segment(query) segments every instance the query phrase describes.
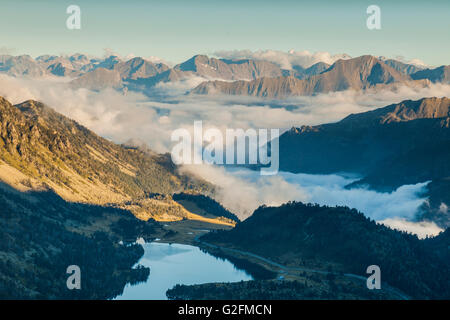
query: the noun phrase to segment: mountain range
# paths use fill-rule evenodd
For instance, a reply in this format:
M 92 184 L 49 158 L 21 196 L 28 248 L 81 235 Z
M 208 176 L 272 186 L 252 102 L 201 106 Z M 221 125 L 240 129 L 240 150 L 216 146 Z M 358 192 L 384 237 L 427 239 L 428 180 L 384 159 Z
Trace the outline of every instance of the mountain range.
M 146 92 L 151 91 L 158 83 L 182 81 L 196 77 L 205 81 L 188 91 L 192 94 L 213 94 L 246 95 L 273 98 L 279 98 L 298 95 L 306 95 L 351 89 L 360 90 L 395 87 L 401 85 L 423 87 L 436 82 L 449 83 L 449 66 L 443 66 L 433 69 L 429 69 L 391 59 L 366 55 L 359 57 L 339 60 L 330 66 L 322 61 L 308 67 L 294 65 L 289 71 L 270 61 L 249 59 L 219 59 L 202 55 L 197 55 L 173 67 L 160 62 L 153 62 L 140 57 L 124 60 L 116 56 L 110 56 L 106 58 L 89 58 L 85 55 L 76 54 L 71 56 L 41 56 L 35 59 L 28 56 L 0 56 L 0 72 L 15 76 L 41 77 L 47 75 L 70 77 L 74 79 L 70 84 L 73 88 L 84 88 L 99 90 L 110 87 L 121 90 L 132 90 Z
M 294 75 L 275 77 L 264 77 L 249 81 L 243 81 L 227 82 L 218 80 L 205 82 L 202 83 L 192 90 L 192 93 L 201 94 L 219 94 L 252 96 L 272 98 L 284 98 L 290 96 L 302 96 L 323 93 L 347 90 L 351 89 L 356 90 L 374 89 L 404 85 L 416 87 L 422 87 L 427 85 L 430 79 L 426 76 L 416 77 L 416 73 L 408 74 L 408 68 L 402 68 L 391 61 L 390 63 L 386 63 L 372 56 L 368 55 L 345 60 L 338 60 L 333 65 L 317 74 L 311 75 L 305 78 L 298 78 Z M 441 77 L 440 80 L 444 82 L 448 82 L 448 78 Z M 436 75 L 433 79 L 437 79 Z
M 162 73 L 171 74 L 177 74 L 181 77 L 186 77 L 194 75 L 212 79 L 235 80 L 250 80 L 262 77 L 276 77 L 286 75 L 294 75 L 301 77 L 317 74 L 330 66 L 326 63 L 320 62 L 307 68 L 297 65 L 291 70 L 282 69 L 275 63 L 263 60 L 243 59 L 223 59 L 211 58 L 204 55 L 196 55 L 186 61 L 176 65 L 172 68 L 163 63 L 155 62 L 139 57 L 123 60 L 116 56 L 110 56 L 106 58 L 89 58 L 85 55 L 77 54 L 70 56 L 40 56 L 35 59 L 27 55 L 20 56 L 0 55 L 0 72 L 15 76 L 41 76 L 47 74 L 58 76 L 65 76 L 78 77 L 100 68 L 117 71 L 124 80 L 148 79 Z M 164 78 L 172 78 L 168 76 Z

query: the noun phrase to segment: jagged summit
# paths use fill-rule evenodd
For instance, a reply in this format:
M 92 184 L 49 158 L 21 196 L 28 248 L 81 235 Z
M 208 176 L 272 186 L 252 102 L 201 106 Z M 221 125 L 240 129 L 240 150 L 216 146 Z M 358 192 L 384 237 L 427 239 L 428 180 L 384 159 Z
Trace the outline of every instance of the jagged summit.
M 346 117 L 342 122 L 348 122 L 352 121 L 356 122 L 373 121 L 382 123 L 399 122 L 420 119 L 432 119 L 450 117 L 450 99 L 446 97 L 439 98 L 437 97 L 429 97 L 414 101 L 412 100 L 407 100 L 368 112 L 359 114 L 353 114 Z
M 356 58 L 336 61 L 333 65 L 317 74 L 312 75 L 304 79 L 300 79 L 292 75 L 276 77 L 277 78 L 265 77 L 250 81 L 237 81 L 233 82 L 217 81 L 204 82 L 192 90 L 192 93 L 201 94 L 216 94 L 245 95 L 275 98 L 281 98 L 294 95 L 311 95 L 317 93 L 322 93 L 352 89 L 357 90 L 367 89 L 381 85 L 388 85 L 396 83 L 405 83 L 411 80 L 408 76 L 401 73 L 373 56 L 366 55 Z M 316 67 L 324 69 L 324 65 Z
M 109 88 L 150 92 L 158 83 L 182 81 L 193 77 L 202 78 L 206 80 L 189 92 L 196 94 L 214 94 L 245 95 L 274 98 L 332 92 L 346 90 L 363 90 L 375 88 L 393 89 L 399 86 L 424 87 L 434 83 L 450 83 L 450 66 L 443 66 L 433 69 L 429 69 L 391 59 L 366 55 L 354 58 L 346 58 L 338 60 L 331 65 L 319 62 L 306 68 L 296 64 L 288 70 L 275 63 L 262 59 L 219 59 L 202 55 L 196 55 L 173 67 L 160 63 L 155 63 L 141 57 L 135 57 L 125 61 L 120 57 L 113 55 L 103 58 L 95 58 L 80 54 L 70 56 L 56 56 L 44 55 L 34 59 L 29 56 L 20 56 L 0 55 L 0 72 L 13 76 L 41 77 L 49 75 L 76 78 L 71 83 L 72 87 L 99 90 Z

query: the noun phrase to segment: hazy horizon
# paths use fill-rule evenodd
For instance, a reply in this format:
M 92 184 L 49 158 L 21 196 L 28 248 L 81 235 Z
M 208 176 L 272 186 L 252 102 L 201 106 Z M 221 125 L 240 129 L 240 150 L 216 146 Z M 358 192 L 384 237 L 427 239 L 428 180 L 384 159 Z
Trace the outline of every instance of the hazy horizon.
M 348 54 L 354 57 L 366 54 L 395 58 L 401 56 L 404 60 L 419 59 L 428 65 L 437 66 L 448 63 L 446 53 L 450 52 L 450 44 L 446 39 L 450 24 L 446 16 L 450 8 L 450 1 L 436 1 L 424 4 L 418 1 L 376 1 L 381 10 L 381 30 L 368 30 L 366 26 L 366 8 L 373 3 L 366 1 L 346 1 L 339 3 L 330 1 L 314 2 L 281 0 L 276 2 L 264 1 L 247 1 L 243 3 L 234 1 L 218 2 L 192 1 L 188 3 L 176 0 L 168 1 L 143 1 L 133 0 L 123 4 L 118 1 L 98 2 L 94 3 L 83 0 L 74 3 L 67 1 L 52 3 L 48 0 L 38 1 L 18 1 L 4 0 L 0 15 L 8 18 L 0 20 L 0 28 L 8 31 L 3 34 L 0 54 L 28 54 L 34 57 L 44 54 L 70 54 L 79 52 L 99 56 L 110 50 L 122 56 L 132 55 L 145 57 L 155 56 L 177 64 L 197 54 L 212 54 L 224 50 L 264 50 L 326 52 L 333 54 Z M 65 23 L 68 16 L 66 9 L 71 3 L 81 7 L 81 30 L 68 30 Z

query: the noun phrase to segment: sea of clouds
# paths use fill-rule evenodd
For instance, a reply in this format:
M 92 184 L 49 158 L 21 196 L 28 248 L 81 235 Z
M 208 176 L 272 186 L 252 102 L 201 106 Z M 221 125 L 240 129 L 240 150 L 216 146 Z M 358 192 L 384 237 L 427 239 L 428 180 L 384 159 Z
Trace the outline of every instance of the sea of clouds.
M 345 186 L 358 179 L 356 176 L 296 174 L 285 172 L 280 172 L 274 176 L 261 176 L 259 172 L 243 168 L 234 169 L 226 168 L 220 168 L 209 165 L 192 165 L 182 168 L 188 172 L 199 174 L 205 179 L 220 186 L 216 193 L 215 198 L 230 210 L 236 213 L 240 219 L 244 219 L 251 215 L 253 211 L 261 205 L 278 206 L 289 201 L 297 201 L 315 203 L 332 206 L 344 206 L 355 208 L 370 218 L 390 227 L 417 234 L 420 238 L 438 234 L 443 230 L 434 223 L 426 221 L 415 221 L 420 206 L 427 200 L 424 195 L 427 182 L 402 186 L 392 192 L 387 193 L 370 190 L 364 188 L 352 189 L 346 189 Z
M 200 79 L 193 78 L 176 83 L 161 84 L 154 89 L 166 98 L 152 98 L 141 93 L 130 92 L 126 94 L 110 89 L 95 92 L 85 89 L 71 89 L 67 84 L 68 79 L 49 77 L 39 79 L 15 78 L 0 74 L 0 95 L 15 104 L 29 99 L 42 101 L 57 111 L 75 120 L 100 135 L 118 143 L 125 143 L 131 139 L 144 142 L 156 152 L 168 152 L 172 149 L 171 133 L 178 128 L 192 129 L 194 121 L 202 120 L 205 128 L 214 127 L 224 131 L 228 128 L 279 128 L 285 130 L 293 126 L 312 125 L 337 121 L 352 113 L 364 112 L 404 100 L 435 96 L 450 96 L 450 85 L 434 84 L 427 88 L 416 88 L 402 87 L 394 91 L 384 91 L 369 93 L 350 91 L 337 92 L 308 97 L 296 97 L 279 101 L 248 97 L 203 96 L 185 95 L 185 91 L 196 85 Z M 220 186 L 217 199 L 244 219 L 261 204 L 276 205 L 291 200 L 307 201 L 333 205 L 338 204 L 357 208 L 369 216 L 390 226 L 424 235 L 437 233 L 441 230 L 433 223 L 413 222 L 417 208 L 425 201 L 419 194 L 425 184 L 401 187 L 390 195 L 362 189 L 349 191 L 343 188 L 349 179 L 332 175 L 326 176 L 293 175 L 284 173 L 271 177 L 254 176 L 255 172 L 238 171 L 232 172 L 213 166 L 201 165 L 185 168 Z

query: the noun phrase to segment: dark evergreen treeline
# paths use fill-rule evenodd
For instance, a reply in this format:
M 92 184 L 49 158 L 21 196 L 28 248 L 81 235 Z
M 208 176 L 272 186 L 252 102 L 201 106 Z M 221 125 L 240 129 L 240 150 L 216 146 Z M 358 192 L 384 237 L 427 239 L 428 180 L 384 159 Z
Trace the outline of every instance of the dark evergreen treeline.
M 153 232 L 160 227 L 158 223 L 140 221 L 127 211 L 111 208 L 66 202 L 52 192 L 37 192 L 21 193 L 3 184 L 0 184 L 0 299 L 109 299 L 121 294 L 125 285 L 146 280 L 150 272 L 148 268 L 132 268 L 144 253 L 143 247 L 126 241 L 135 241 L 139 236 L 151 241 Z M 78 265 L 81 270 L 81 290 L 69 290 L 66 285 L 67 278 L 71 275 L 66 272 L 68 265 Z M 124 240 L 124 244 L 118 243 Z
M 226 209 L 219 203 L 213 199 L 207 196 L 200 194 L 178 193 L 172 196 L 175 201 L 186 200 L 194 203 L 201 209 L 205 211 L 218 217 L 224 217 L 232 220 L 236 222 L 240 221 L 237 216 Z
M 266 280 L 248 281 L 244 281 L 233 283 L 214 283 L 195 285 L 178 285 L 168 290 L 166 294 L 169 299 L 174 300 L 279 300 L 320 299 L 395 299 L 398 297 L 390 295 L 388 292 L 374 290 L 370 291 L 360 285 L 350 282 L 340 284 L 331 279 L 315 279 L 315 281 L 272 281 Z
M 450 244 L 448 231 L 433 239 L 420 240 L 414 235 L 390 229 L 371 220 L 356 210 L 345 207 L 331 207 L 291 202 L 278 207 L 259 207 L 253 215 L 229 231 L 221 231 L 204 235 L 201 240 L 211 243 L 218 243 L 228 245 L 264 256 L 284 264 L 297 265 L 301 266 L 303 262 L 314 263 L 316 267 L 327 266 L 331 263 L 337 265 L 339 271 L 366 276 L 366 268 L 370 265 L 380 265 L 383 280 L 414 298 L 447 299 L 450 297 L 450 262 L 448 250 Z

